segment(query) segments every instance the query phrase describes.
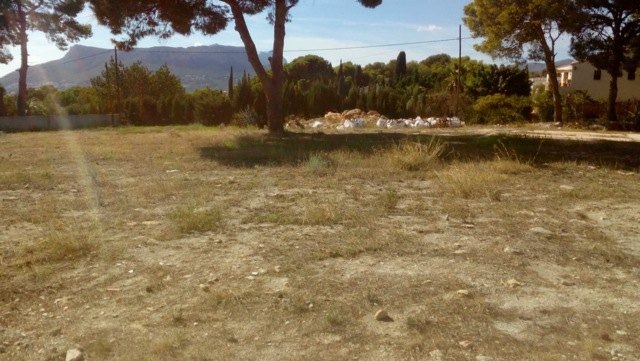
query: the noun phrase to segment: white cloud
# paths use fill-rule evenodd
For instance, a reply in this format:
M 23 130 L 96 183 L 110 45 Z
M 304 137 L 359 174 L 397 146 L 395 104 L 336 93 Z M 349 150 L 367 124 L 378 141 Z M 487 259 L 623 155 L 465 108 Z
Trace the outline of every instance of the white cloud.
M 432 24 L 428 24 L 430 25 L 419 25 L 416 30 L 419 32 L 432 32 L 436 31 L 443 30 L 443 28 L 439 26 Z

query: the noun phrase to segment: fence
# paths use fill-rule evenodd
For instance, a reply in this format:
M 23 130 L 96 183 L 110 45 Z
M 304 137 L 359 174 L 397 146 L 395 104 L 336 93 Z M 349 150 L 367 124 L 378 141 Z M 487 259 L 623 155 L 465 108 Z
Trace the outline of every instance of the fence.
M 120 125 L 119 115 L 115 114 L 91 114 L 87 115 L 51 116 L 30 116 L 0 117 L 0 131 L 5 132 L 45 131 L 52 130 L 62 130 L 90 128 L 116 126 Z

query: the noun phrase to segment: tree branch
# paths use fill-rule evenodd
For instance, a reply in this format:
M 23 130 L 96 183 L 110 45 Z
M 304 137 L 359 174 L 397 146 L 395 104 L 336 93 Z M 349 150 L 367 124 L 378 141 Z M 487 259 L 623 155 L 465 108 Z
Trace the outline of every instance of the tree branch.
M 261 62 L 260 63 L 259 55 L 254 42 L 249 31 L 242 9 L 236 0 L 220 0 L 228 5 L 229 5 L 235 22 L 235 29 L 239 34 L 243 42 L 249 61 L 256 72 L 256 74 L 260 79 L 263 84 L 268 84 L 270 77 Z

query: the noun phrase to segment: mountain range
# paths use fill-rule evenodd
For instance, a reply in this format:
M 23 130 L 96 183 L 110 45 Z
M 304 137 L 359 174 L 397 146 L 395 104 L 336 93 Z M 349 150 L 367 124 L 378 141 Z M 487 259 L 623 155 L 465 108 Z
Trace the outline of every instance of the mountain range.
M 531 62 L 526 65 L 529 72 L 530 73 L 541 74 L 546 72 L 546 66 L 544 62 Z M 570 59 L 563 59 L 556 62 L 556 67 L 560 67 L 571 64 L 576 60 Z
M 118 60 L 127 66 L 139 61 L 150 70 L 155 70 L 166 64 L 175 75 L 180 79 L 187 90 L 192 90 L 205 87 L 227 89 L 229 71 L 232 66 L 238 80 L 244 71 L 251 75 L 255 74 L 242 47 L 215 45 L 207 46 L 181 47 L 163 47 L 141 48 L 126 52 L 118 51 Z M 63 58 L 38 65 L 30 66 L 27 81 L 29 87 L 37 87 L 48 84 L 54 85 L 57 89 L 66 89 L 73 86 L 88 86 L 92 78 L 99 76 L 105 67 L 105 63 L 115 56 L 114 50 L 78 45 L 74 45 L 68 51 Z M 13 72 L 0 78 L 0 83 L 9 92 L 17 92 L 18 84 L 18 72 Z M 262 63 L 268 67 L 270 53 L 264 52 L 259 54 Z

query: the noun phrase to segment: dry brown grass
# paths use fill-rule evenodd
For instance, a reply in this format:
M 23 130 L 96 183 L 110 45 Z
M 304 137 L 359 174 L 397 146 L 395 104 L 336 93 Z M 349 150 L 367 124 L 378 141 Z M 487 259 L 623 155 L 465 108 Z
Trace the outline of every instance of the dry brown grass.
M 138 360 L 188 359 L 335 360 L 432 359 L 438 349 L 445 359 L 461 360 L 487 356 L 497 360 L 610 359 L 614 347 L 628 359 L 640 359 L 640 344 L 632 337 L 640 332 L 637 279 L 640 185 L 637 172 L 578 161 L 539 158 L 572 150 L 561 146 L 548 149 L 526 139 L 422 137 L 390 134 L 268 136 L 258 131 L 196 127 L 170 127 L 5 135 L 2 139 L 5 151 L 0 157 L 0 305 L 1 359 L 19 360 L 59 359 L 69 347 L 83 346 L 89 359 Z M 384 323 L 373 320 L 376 311 L 384 307 L 395 321 Z M 595 144 L 598 157 L 616 146 Z
M 441 163 L 441 159 L 444 155 L 446 151 L 446 144 L 438 138 L 434 137 L 427 142 L 423 143 L 408 141 L 403 141 L 388 150 L 383 151 L 385 158 L 390 165 L 402 171 L 421 171 L 437 169 Z

